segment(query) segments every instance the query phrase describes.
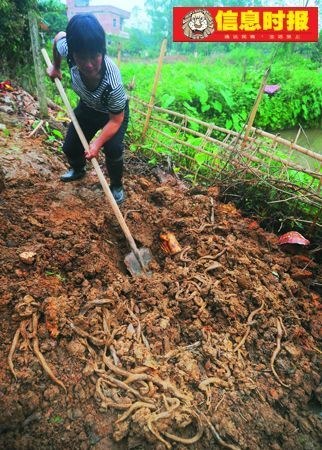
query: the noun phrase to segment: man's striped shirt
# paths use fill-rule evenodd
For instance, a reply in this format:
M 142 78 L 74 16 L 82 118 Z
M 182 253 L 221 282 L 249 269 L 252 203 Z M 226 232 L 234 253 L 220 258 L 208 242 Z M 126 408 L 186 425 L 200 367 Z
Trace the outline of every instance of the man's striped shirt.
M 76 65 L 71 66 L 70 70 L 73 90 L 77 93 L 83 102 L 89 107 L 101 112 L 117 114 L 124 110 L 127 98 L 119 70 L 113 61 L 105 55 L 104 61 L 106 69 L 104 75 L 97 88 L 92 91 L 86 87 L 81 78 L 79 70 Z M 57 52 L 63 57 L 67 57 L 68 53 L 68 48 L 65 36 L 56 43 Z

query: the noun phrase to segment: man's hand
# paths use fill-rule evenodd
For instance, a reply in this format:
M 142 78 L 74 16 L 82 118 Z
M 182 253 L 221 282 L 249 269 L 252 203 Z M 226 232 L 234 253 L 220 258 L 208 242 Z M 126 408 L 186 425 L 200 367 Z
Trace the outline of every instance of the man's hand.
M 94 140 L 89 146 L 89 148 L 86 152 L 85 150 L 85 155 L 86 159 L 90 160 L 97 157 L 99 153 L 101 146 L 97 141 L 98 140 Z
M 109 113 L 110 118 L 106 125 L 103 128 L 101 132 L 96 139 L 91 142 L 87 151 L 85 151 L 85 157 L 89 160 L 93 158 L 96 158 L 99 153 L 100 149 L 104 146 L 104 144 L 114 136 L 119 129 L 121 125 L 124 118 L 124 112 L 118 113 L 120 114 L 115 114 Z
M 53 81 L 57 78 L 61 80 L 62 78 L 62 74 L 60 69 L 58 69 L 53 65 L 50 66 L 52 67 L 48 67 L 46 71 L 48 75 L 51 79 Z

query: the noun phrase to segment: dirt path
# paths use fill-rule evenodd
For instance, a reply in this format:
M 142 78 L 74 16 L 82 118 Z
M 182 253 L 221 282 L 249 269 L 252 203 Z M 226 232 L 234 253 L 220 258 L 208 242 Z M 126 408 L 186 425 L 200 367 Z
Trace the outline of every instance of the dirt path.
M 243 217 L 233 206 L 219 203 L 215 187 L 208 190 L 185 189 L 172 179 L 162 182 L 134 158 L 128 158 L 126 181 L 127 200 L 121 208 L 138 245 L 150 247 L 154 256 L 150 278 L 130 278 L 122 261 L 129 249 L 91 170 L 84 180 L 69 184 L 58 182 L 59 174 L 64 168 L 61 158 L 48 152 L 40 138 L 28 139 L 23 129 L 15 127 L 9 137 L 0 136 L 0 165 L 4 170 L 7 184 L 0 197 L 0 313 L 0 448 L 13 449 L 207 449 L 211 448 L 272 449 L 317 449 L 322 430 L 319 416 L 321 393 L 318 360 L 321 353 L 318 349 L 321 312 L 319 295 L 307 287 L 319 268 L 306 255 L 285 255 L 277 245 L 277 237 L 264 231 L 255 221 Z M 161 231 L 173 231 L 183 250 L 174 256 L 167 255 L 159 248 Z

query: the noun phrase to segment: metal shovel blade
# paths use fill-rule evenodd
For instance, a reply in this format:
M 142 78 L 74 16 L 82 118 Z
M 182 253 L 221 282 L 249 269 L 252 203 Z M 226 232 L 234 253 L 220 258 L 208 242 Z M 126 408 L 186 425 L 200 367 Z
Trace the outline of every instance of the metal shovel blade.
M 127 255 L 126 256 L 124 261 L 127 268 L 131 275 L 134 276 L 142 274 L 142 272 L 146 274 L 149 274 L 148 270 L 148 266 L 150 262 L 152 259 L 152 254 L 149 248 L 140 248 L 142 249 L 138 249 L 138 250 L 142 264 L 140 262 L 136 256 L 135 255 L 133 251 Z

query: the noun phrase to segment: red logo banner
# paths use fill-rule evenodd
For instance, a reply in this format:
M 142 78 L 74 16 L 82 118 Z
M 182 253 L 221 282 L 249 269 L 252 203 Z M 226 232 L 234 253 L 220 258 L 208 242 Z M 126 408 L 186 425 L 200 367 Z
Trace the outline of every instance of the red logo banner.
M 318 40 L 318 7 L 284 7 L 279 7 L 173 7 L 173 42 L 313 42 Z

